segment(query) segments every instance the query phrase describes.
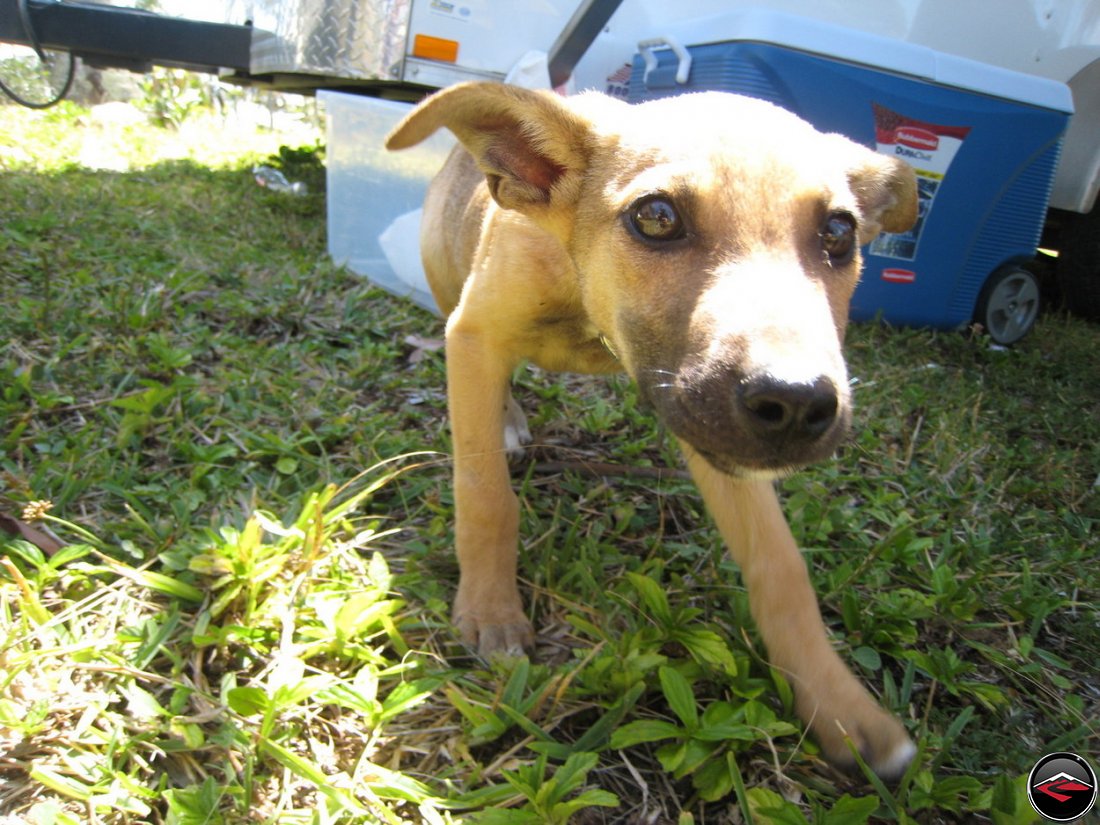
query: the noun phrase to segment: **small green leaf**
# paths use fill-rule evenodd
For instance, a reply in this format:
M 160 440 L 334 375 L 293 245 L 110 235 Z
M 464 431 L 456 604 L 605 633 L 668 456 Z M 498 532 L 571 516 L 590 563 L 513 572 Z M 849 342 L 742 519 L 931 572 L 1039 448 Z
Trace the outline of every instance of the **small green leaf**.
M 1034 647 L 1033 650 L 1035 656 L 1041 659 L 1048 664 L 1054 667 L 1064 670 L 1073 671 L 1073 667 L 1064 659 L 1042 648 Z
M 574 753 L 566 761 L 554 774 L 553 777 L 556 787 L 555 795 L 556 799 L 560 799 L 583 785 L 588 773 L 598 762 L 598 753 Z
M 35 545 L 21 539 L 13 539 L 5 543 L 5 552 L 16 556 L 37 567 L 43 566 L 46 562 L 46 557 L 42 550 Z
M 226 696 L 226 701 L 231 710 L 243 716 L 248 716 L 265 712 L 270 704 L 270 699 L 264 690 L 254 687 L 237 687 L 229 690 Z
M 551 817 L 553 822 L 560 823 L 567 823 L 571 821 L 574 814 L 588 807 L 618 807 L 620 803 L 619 797 L 608 791 L 600 789 L 590 789 L 569 800 L 555 804 L 551 809 Z
M 749 796 L 735 756 L 733 753 L 726 753 L 727 768 L 732 779 L 739 810 L 746 825 L 755 825 L 752 807 L 752 801 Z
M 681 740 L 683 741 L 674 742 L 663 745 L 657 749 L 656 754 L 658 760 L 665 771 L 669 773 L 676 773 L 686 758 L 688 751 L 688 745 L 691 740 Z
M 518 709 L 522 707 L 523 696 L 529 678 L 531 666 L 528 656 L 521 656 L 513 660 L 511 672 L 502 692 L 501 699 L 502 703 Z
M 939 757 L 937 757 L 937 762 L 950 752 L 950 747 L 959 736 L 964 728 L 970 721 L 974 714 L 974 705 L 967 705 L 952 722 L 945 733 L 943 739 L 943 749 Z
M 130 716 L 138 720 L 147 721 L 168 715 L 164 708 L 157 701 L 152 694 L 135 684 L 130 684 L 121 689 L 127 700 L 127 710 Z
M 1002 688 L 993 684 L 971 680 L 963 680 L 958 683 L 959 691 L 969 693 L 989 710 L 994 711 L 1009 704 L 1008 697 Z
M 782 704 L 784 714 L 790 714 L 794 707 L 794 694 L 789 682 L 781 671 L 776 668 L 769 668 L 770 675 L 774 686 Z
M 521 712 L 509 705 L 501 704 L 498 712 L 537 740 L 552 747 L 557 744 L 550 735 Z
M 872 672 L 877 671 L 882 667 L 882 661 L 880 655 L 877 651 L 872 648 L 865 646 L 856 647 L 852 652 L 852 658 L 864 668 Z
M 545 819 L 538 813 L 524 809 L 484 809 L 464 820 L 479 825 L 546 825 Z
M 261 738 L 259 742 L 260 749 L 270 755 L 280 764 L 298 776 L 320 787 L 327 785 L 327 777 L 321 769 L 305 758 L 269 739 Z
M 422 703 L 432 696 L 439 685 L 439 681 L 432 679 L 425 679 L 406 682 L 402 682 L 391 691 L 382 702 L 382 714 L 379 721 L 384 722 Z
M 376 724 L 382 710 L 382 706 L 377 700 L 365 695 L 346 683 L 341 682 L 333 685 L 318 694 L 317 698 L 320 703 L 334 705 L 352 710 L 367 718 L 369 724 Z
M 388 563 L 382 553 L 375 551 L 372 555 L 368 565 L 368 577 L 370 582 L 380 591 L 387 591 L 390 587 L 392 580 L 392 575 L 389 569 Z
M 297 706 L 331 686 L 333 682 L 333 677 L 326 675 L 318 675 L 304 678 L 297 682 L 280 685 L 274 692 L 273 700 L 278 708 L 283 709 Z
M 740 741 L 751 742 L 765 737 L 759 729 L 742 724 L 725 724 L 709 727 L 705 724 L 692 734 L 694 738 L 705 742 Z
M 613 732 L 610 739 L 610 747 L 614 749 L 621 749 L 644 743 L 683 737 L 686 733 L 682 728 L 670 722 L 662 720 L 639 720 L 626 724 Z
M 778 793 L 764 788 L 756 787 L 747 791 L 746 797 L 755 822 L 761 825 L 806 825 L 807 820 L 798 807 L 782 798 Z
M 92 546 L 85 544 L 72 544 L 61 548 L 50 558 L 49 563 L 50 567 L 57 569 L 64 565 L 80 559 L 92 552 Z
M 224 820 L 217 810 L 223 791 L 213 777 L 206 777 L 202 785 L 164 791 L 163 796 L 168 805 L 169 821 L 174 825 L 220 825 Z
M 653 579 L 641 574 L 631 572 L 626 574 L 628 579 L 638 592 L 646 606 L 658 623 L 666 626 L 672 623 L 672 617 L 667 595 L 661 585 Z
M 734 790 L 734 778 L 729 770 L 725 759 L 715 759 L 708 762 L 697 771 L 693 778 L 693 786 L 699 793 L 700 798 L 709 802 L 717 801 L 729 795 Z
M 752 700 L 745 703 L 742 708 L 744 716 L 744 720 L 747 725 L 763 729 L 769 729 L 777 720 L 774 712 L 771 708 L 759 701 Z
M 722 701 L 714 701 L 707 706 L 702 716 L 701 725 L 705 727 L 715 727 L 733 723 L 743 716 L 743 708 L 739 708 L 728 702 Z
M 716 748 L 715 743 L 706 742 L 693 737 L 686 742 L 678 764 L 674 772 L 674 778 L 680 779 L 694 772 L 711 759 L 720 748 Z
M 1034 638 L 1026 633 L 1018 637 L 1018 650 L 1022 659 L 1026 660 L 1029 658 L 1034 647 Z
M 864 825 L 872 814 L 876 811 L 879 805 L 879 800 L 874 797 L 864 797 L 856 798 L 845 793 L 832 807 L 825 815 L 821 825 Z
M 40 767 L 31 768 L 29 775 L 35 781 L 66 797 L 82 801 L 88 801 L 92 795 L 92 790 L 89 786 L 70 777 L 63 776 L 45 767 Z
M 664 666 L 659 669 L 659 676 L 663 692 L 673 711 L 690 731 L 698 728 L 699 721 L 695 697 L 690 684 L 685 677 L 672 667 Z
M 368 778 L 370 791 L 383 799 L 402 800 L 416 804 L 438 801 L 438 799 L 427 785 L 400 772 L 391 770 L 374 763 L 364 762 L 358 766 L 359 773 Z
M 702 664 L 720 668 L 726 675 L 737 676 L 737 667 L 736 660 L 724 639 L 715 632 L 701 628 L 686 628 L 676 632 L 673 637 L 686 647 L 693 657 Z
M 111 565 L 112 570 L 134 581 L 144 587 L 195 603 L 202 602 L 206 595 L 196 587 L 163 574 L 148 570 L 136 570 L 121 564 Z
M 846 628 L 851 632 L 857 632 L 861 630 L 861 610 L 862 606 L 854 588 L 846 588 L 841 598 L 841 614 Z
M 185 723 L 173 720 L 169 725 L 169 729 L 172 734 L 181 738 L 188 749 L 195 750 L 202 748 L 205 743 L 205 735 L 201 726 L 193 723 Z
M 990 810 L 990 817 L 996 825 L 1030 825 L 1040 820 L 1039 816 L 1027 799 L 1027 775 L 1021 775 L 1014 779 L 1007 774 L 1001 772 L 994 781 Z

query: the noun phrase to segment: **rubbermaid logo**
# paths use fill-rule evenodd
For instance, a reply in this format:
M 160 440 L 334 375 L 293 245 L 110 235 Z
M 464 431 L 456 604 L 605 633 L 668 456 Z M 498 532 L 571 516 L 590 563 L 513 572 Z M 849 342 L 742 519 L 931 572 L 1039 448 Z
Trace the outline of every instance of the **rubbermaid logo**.
M 925 129 L 913 126 L 902 126 L 897 129 L 895 136 L 897 143 L 916 149 L 928 151 L 935 151 L 939 146 L 939 137 L 934 133 Z
M 910 284 L 915 282 L 916 278 L 916 274 L 914 271 L 895 268 L 882 269 L 881 275 L 881 279 L 891 283 Z

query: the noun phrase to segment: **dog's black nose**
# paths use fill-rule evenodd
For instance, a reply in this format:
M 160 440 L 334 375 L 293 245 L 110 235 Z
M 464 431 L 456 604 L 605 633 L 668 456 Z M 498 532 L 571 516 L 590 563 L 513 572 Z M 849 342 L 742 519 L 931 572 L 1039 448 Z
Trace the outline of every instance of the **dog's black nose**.
M 841 408 L 837 388 L 831 380 L 821 376 L 812 383 L 786 383 L 766 374 L 750 378 L 741 383 L 738 390 L 738 401 L 743 411 L 746 424 L 759 436 L 766 439 L 785 441 L 815 441 L 827 433 L 836 421 Z

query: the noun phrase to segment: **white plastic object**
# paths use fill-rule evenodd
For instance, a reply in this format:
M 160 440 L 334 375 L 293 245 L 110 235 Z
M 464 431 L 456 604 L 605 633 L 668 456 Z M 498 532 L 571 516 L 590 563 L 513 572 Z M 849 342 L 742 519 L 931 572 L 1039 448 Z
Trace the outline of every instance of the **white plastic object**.
M 689 78 L 692 62 L 692 58 L 689 52 L 675 39 L 669 36 L 662 36 L 640 41 L 637 47 L 645 62 L 644 82 L 648 83 L 650 74 L 658 65 L 658 59 L 653 52 L 657 49 L 662 47 L 671 49 L 677 57 L 679 61 L 675 78 L 678 84 L 686 84 Z

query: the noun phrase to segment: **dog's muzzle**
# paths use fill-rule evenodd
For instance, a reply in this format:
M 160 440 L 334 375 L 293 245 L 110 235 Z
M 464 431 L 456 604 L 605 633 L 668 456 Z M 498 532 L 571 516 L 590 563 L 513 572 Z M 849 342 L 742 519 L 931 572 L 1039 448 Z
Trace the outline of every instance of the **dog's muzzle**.
M 837 449 L 851 421 L 847 390 L 825 374 L 807 382 L 786 382 L 766 372 L 737 377 L 724 371 L 720 374 L 651 386 L 645 393 L 667 426 L 719 470 L 735 475 L 760 474 L 778 475 L 829 457 Z

